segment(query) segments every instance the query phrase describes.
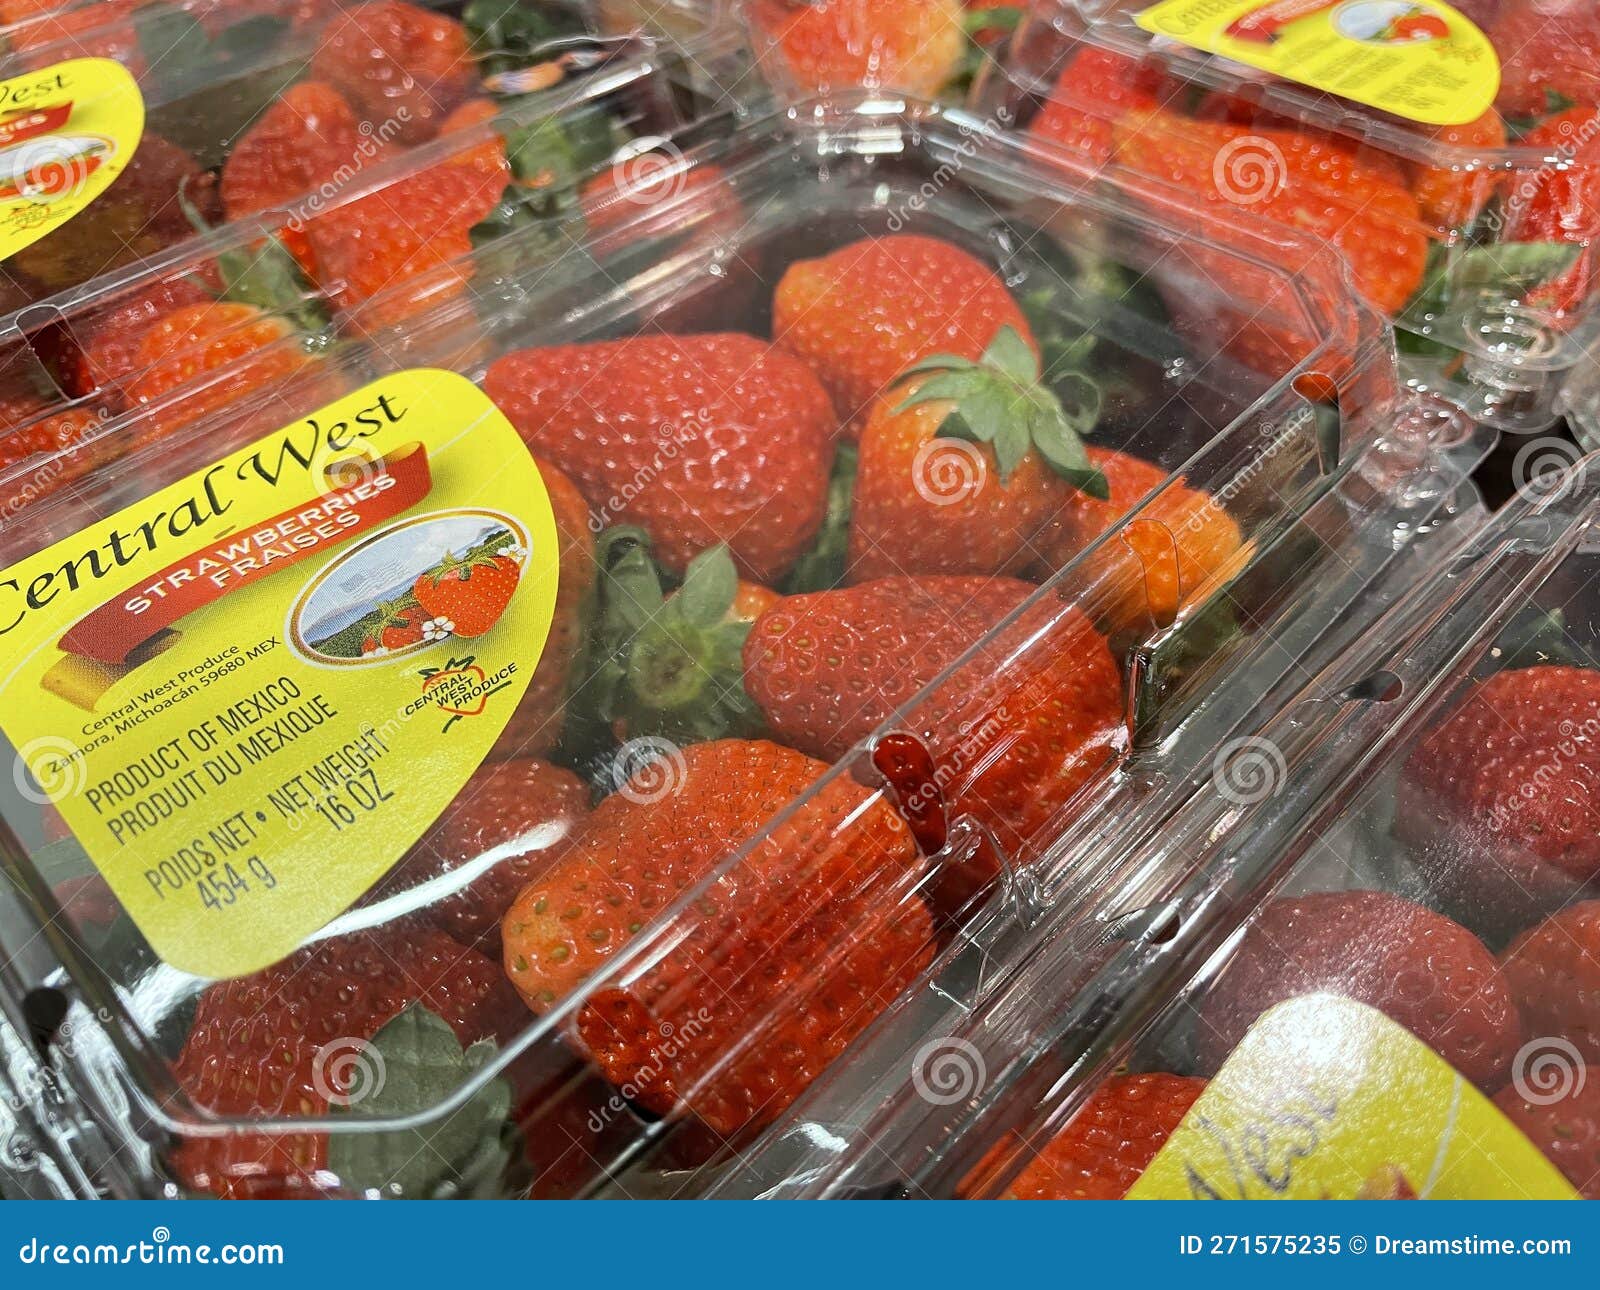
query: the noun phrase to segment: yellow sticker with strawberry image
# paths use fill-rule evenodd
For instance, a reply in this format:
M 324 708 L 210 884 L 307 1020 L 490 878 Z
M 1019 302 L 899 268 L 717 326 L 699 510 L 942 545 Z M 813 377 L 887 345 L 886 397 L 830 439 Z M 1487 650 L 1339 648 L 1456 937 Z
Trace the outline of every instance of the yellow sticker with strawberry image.
M 1139 26 L 1149 33 L 1408 119 L 1436 127 L 1474 122 L 1492 107 L 1500 86 L 1501 64 L 1493 44 L 1470 18 L 1439 0 L 1210 0 L 1166 0 L 1134 15 Z
M 126 169 L 142 137 L 145 117 L 143 99 L 133 76 L 122 65 L 105 58 L 82 57 L 0 82 L 0 258 L 7 258 L 45 236 L 86 209 Z
M 550 631 L 560 570 L 555 515 L 536 464 L 505 417 L 474 384 L 452 372 L 424 369 L 389 375 L 0 572 L 0 727 L 31 777 L 29 788 L 51 800 L 150 943 L 167 962 L 202 977 L 239 976 L 277 961 L 351 906 L 435 821 L 497 745 L 525 695 Z
M 1486 1098 L 1429 1047 L 1380 1011 L 1346 998 L 1319 993 L 1277 1005 L 1259 1017 L 1127 1196 L 1133 1199 L 1574 1199 L 1578 1195 L 1552 1163 Z

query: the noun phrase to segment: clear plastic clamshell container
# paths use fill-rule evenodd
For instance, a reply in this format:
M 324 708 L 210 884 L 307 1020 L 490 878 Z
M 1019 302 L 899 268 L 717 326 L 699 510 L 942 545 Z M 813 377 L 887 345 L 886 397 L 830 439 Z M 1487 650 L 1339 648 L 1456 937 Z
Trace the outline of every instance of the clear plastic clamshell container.
M 233 124 L 216 125 L 224 114 L 200 114 L 192 97 L 174 102 L 175 122 L 232 141 L 231 151 L 197 149 L 211 170 L 193 172 L 170 196 L 180 204 L 168 239 L 138 242 L 105 273 L 9 312 L 0 321 L 0 468 L 31 462 L 36 470 L 3 499 L 6 513 L 65 481 L 59 466 L 41 470 L 51 453 L 98 434 L 105 419 L 143 406 L 231 366 L 236 390 L 269 383 L 351 336 L 345 315 L 375 295 L 388 294 L 392 318 L 424 310 L 460 285 L 439 275 L 441 265 L 466 261 L 455 277 L 471 272 L 470 254 L 515 230 L 551 226 L 562 215 L 609 201 L 618 175 L 648 183 L 640 168 L 659 164 L 658 141 L 705 112 L 733 113 L 716 82 L 736 83 L 742 56 L 733 42 L 713 32 L 681 46 L 631 36 L 554 38 L 519 62 L 482 61 L 505 93 L 473 98 L 444 134 L 404 144 L 352 117 L 319 115 L 318 99 L 339 100 L 338 92 L 307 78 L 305 59 L 276 65 L 282 94 L 259 96 Z M 76 276 L 90 263 L 79 237 L 117 239 L 121 178 L 71 222 L 11 256 L 4 269 L 20 281 L 32 254 L 72 238 L 68 264 Z M 150 134 L 162 118 L 153 107 L 135 160 L 161 144 Z M 257 69 L 218 84 L 229 93 L 259 84 Z M 204 231 L 196 206 L 221 202 L 214 228 Z M 431 284 L 400 298 L 404 286 L 432 273 Z M 530 258 L 539 249 L 532 233 L 519 243 Z
M 1197 0 L 1055 0 L 1033 6 L 1007 56 L 1008 70 L 985 88 L 988 106 L 1016 113 L 1031 138 L 1151 175 L 1208 202 L 1219 221 L 1240 210 L 1328 238 L 1351 256 L 1368 299 L 1396 321 L 1407 374 L 1417 386 L 1442 392 L 1498 428 L 1526 434 L 1552 425 L 1562 383 L 1600 336 L 1593 246 L 1600 227 L 1600 17 L 1582 0 L 1423 0 L 1355 5 L 1306 0 L 1209 5 Z
M 1218 758 L 1211 788 L 1171 820 L 1124 881 L 1063 911 L 1040 953 L 967 1014 L 947 1013 L 939 1039 L 898 1064 L 899 1083 L 856 1107 L 850 1148 L 837 1151 L 820 1191 L 945 1197 L 1214 1196 L 1513 1198 L 1600 1195 L 1600 1059 L 1593 1013 L 1600 959 L 1594 790 L 1600 619 L 1593 591 L 1600 495 L 1592 457 L 1531 484 L 1386 615 L 1359 649 L 1319 674 L 1232 758 Z
M 502 238 L 433 310 L 399 320 L 381 295 L 351 318 L 366 338 L 237 398 L 221 377 L 109 423 L 82 451 L 98 464 L 0 531 L 7 669 L 0 721 L 17 759 L 0 838 L 12 894 L 0 926 L 8 1078 L 28 1090 L 8 1164 L 19 1190 L 151 1195 L 691 1195 L 740 1184 L 729 1167 L 925 1002 L 1007 961 L 1197 786 L 1218 743 L 1264 720 L 1310 668 L 1358 641 L 1373 613 L 1483 517 L 1464 481 L 1494 436 L 1398 385 L 1389 333 L 1352 295 L 1342 262 L 1307 245 L 1296 275 L 1276 270 L 1284 233 L 1223 247 L 1161 221 L 1134 191 L 1064 184 L 1025 147 L 959 112 L 871 100 L 765 118 L 726 140 L 672 143 L 665 185 L 619 175 L 612 203 L 561 223 L 565 255 L 518 256 L 545 228 Z M 1173 321 L 1169 301 L 1221 305 L 1220 263 L 1279 283 L 1258 325 L 1308 339 L 1304 358 L 1271 365 Z

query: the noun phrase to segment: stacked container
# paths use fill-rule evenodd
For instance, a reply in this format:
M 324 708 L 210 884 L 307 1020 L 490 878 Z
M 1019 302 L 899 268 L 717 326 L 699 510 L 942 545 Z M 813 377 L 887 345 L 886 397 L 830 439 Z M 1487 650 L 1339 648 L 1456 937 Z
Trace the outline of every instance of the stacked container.
M 1144 4 L 1137 0 L 1064 0 L 1033 6 L 1003 74 L 989 82 L 988 102 L 1016 115 L 1039 142 L 1141 171 L 1205 201 L 1225 224 L 1240 210 L 1328 238 L 1352 258 L 1368 299 L 1395 322 L 1412 382 L 1447 394 L 1490 423 L 1518 434 L 1546 429 L 1563 410 L 1592 427 L 1586 400 L 1561 395 L 1565 381 L 1586 378 L 1596 331 L 1591 252 L 1600 205 L 1592 156 L 1600 126 L 1600 85 L 1594 70 L 1600 33 L 1590 5 L 1512 0 L 1449 7 L 1441 3 Z

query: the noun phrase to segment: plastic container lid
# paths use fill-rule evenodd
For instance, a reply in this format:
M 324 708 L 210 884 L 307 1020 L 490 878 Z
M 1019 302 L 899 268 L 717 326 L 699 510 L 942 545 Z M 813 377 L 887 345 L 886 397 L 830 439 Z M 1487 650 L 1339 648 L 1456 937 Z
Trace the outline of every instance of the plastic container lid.
M 352 334 L 342 323 L 347 311 L 376 294 L 391 293 L 515 229 L 539 225 L 583 203 L 582 189 L 631 157 L 627 151 L 679 129 L 695 114 L 724 104 L 724 96 L 700 98 L 695 86 L 732 72 L 733 45 L 712 34 L 681 55 L 640 40 L 569 43 L 534 65 L 551 83 L 504 99 L 497 114 L 487 98 L 456 130 L 403 149 L 349 125 L 350 160 L 334 165 L 337 129 L 317 117 L 310 126 L 287 126 L 303 93 L 327 94 L 300 81 L 238 146 L 260 152 L 250 138 L 271 133 L 297 151 L 322 149 L 313 164 L 281 177 L 277 206 L 201 233 L 191 230 L 155 254 L 0 319 L 0 352 L 4 352 L 0 463 L 8 468 L 31 458 L 35 474 L 7 496 L 7 512 L 66 481 L 58 469 L 40 472 L 50 451 L 90 436 L 105 418 L 169 395 L 198 376 L 229 364 L 249 368 L 248 383 L 257 387 L 303 361 L 280 348 L 276 360 L 258 354 L 280 337 L 293 336 L 312 355 Z M 390 305 L 393 318 L 420 311 L 453 287 L 441 281 Z
M 60 1086 L 57 1115 L 30 1105 L 33 1148 L 70 1188 L 124 1193 L 569 1195 L 707 1190 L 823 1072 L 970 952 L 993 958 L 1080 887 L 1066 848 L 1091 833 L 1112 853 L 1193 792 L 1193 770 L 1241 720 L 1268 712 L 1301 663 L 1361 632 L 1357 603 L 1438 523 L 1491 436 L 1397 388 L 1386 332 L 1350 295 L 1339 261 L 1314 254 L 1271 295 L 1283 333 L 1323 339 L 1275 368 L 1172 321 L 1166 300 L 1203 304 L 1223 293 L 1196 265 L 1275 275 L 1270 261 L 1162 224 L 1130 193 L 1065 186 L 1022 145 L 959 113 L 869 104 L 769 119 L 727 141 L 675 148 L 665 192 L 620 173 L 613 207 L 562 227 L 572 251 L 517 264 L 514 233 L 450 301 L 402 324 L 354 316 L 370 339 L 222 408 L 195 391 L 106 425 L 117 458 L 7 526 L 0 584 L 24 634 L 6 733 L 30 773 L 4 806 L 3 858 L 24 899 L 5 927 L 7 1016 Z M 74 592 L 121 554 L 139 575 L 108 598 Z M 1087 460 L 1113 495 L 1098 504 L 1069 428 L 1094 424 Z M 931 398 L 909 406 L 896 378 L 918 354 Z
M 1597 1194 L 1592 982 L 1597 963 L 1592 822 L 1588 819 L 1596 685 L 1595 527 L 1600 508 L 1592 458 L 1548 473 L 1528 461 L 1528 482 L 1518 497 L 1390 612 L 1358 650 L 1320 674 L 1251 741 L 1245 761 L 1219 765 L 1213 788 L 1172 820 L 1133 881 L 1063 918 L 1033 962 L 943 1036 L 940 1052 L 979 1072 L 963 1095 L 940 1106 L 905 1089 L 889 1131 L 855 1153 L 852 1183 L 937 1195 L 1200 1194 L 1515 1198 Z M 1087 1138 L 1098 1119 L 1130 1136 L 1098 1154 Z M 1229 1172 L 1217 1150 L 1250 1140 L 1260 1147 Z M 1293 1160 L 1280 1153 L 1298 1128 Z
M 1207 199 L 1221 219 L 1240 209 L 1328 237 L 1354 259 L 1369 299 L 1395 318 L 1414 381 L 1455 398 L 1481 419 L 1514 432 L 1538 431 L 1553 423 L 1558 386 L 1596 336 L 1595 283 L 1588 258 L 1600 205 L 1589 156 L 1600 127 L 1600 92 L 1587 47 L 1600 47 L 1592 6 L 1519 0 L 1446 8 L 1439 0 L 1336 6 L 1311 2 L 1225 7 L 1133 0 L 1061 0 L 1036 7 L 1008 54 L 1012 103 L 1035 138 L 1149 173 Z M 1003 77 L 988 92 L 1004 101 Z

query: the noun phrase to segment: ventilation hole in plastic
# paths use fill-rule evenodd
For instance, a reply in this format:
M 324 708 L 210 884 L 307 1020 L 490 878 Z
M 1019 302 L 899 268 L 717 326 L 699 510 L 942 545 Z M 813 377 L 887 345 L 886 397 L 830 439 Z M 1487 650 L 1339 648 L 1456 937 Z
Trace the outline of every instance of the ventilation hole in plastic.
M 47 1051 L 67 1013 L 70 1005 L 67 996 L 59 989 L 52 987 L 38 987 L 25 994 L 21 1002 L 22 1015 L 35 1045 L 42 1055 Z
M 1403 682 L 1395 673 L 1381 669 L 1349 687 L 1338 696 L 1342 702 L 1391 703 L 1403 696 L 1405 690 Z

